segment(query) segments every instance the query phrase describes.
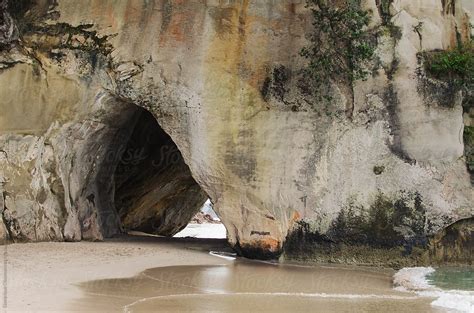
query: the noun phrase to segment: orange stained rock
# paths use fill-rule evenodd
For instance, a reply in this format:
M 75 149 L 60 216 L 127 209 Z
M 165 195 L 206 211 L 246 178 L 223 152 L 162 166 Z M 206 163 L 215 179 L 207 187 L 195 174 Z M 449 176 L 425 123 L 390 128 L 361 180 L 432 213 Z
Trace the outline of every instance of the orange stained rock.
M 263 250 L 274 252 L 278 252 L 281 248 L 281 241 L 271 237 L 267 237 L 269 238 L 262 238 L 249 241 L 245 241 L 241 243 L 242 248 L 243 247 L 250 247 L 259 248 Z
M 299 212 L 298 211 L 294 211 L 292 219 L 292 222 L 296 222 L 300 220 L 301 218 L 301 216 Z

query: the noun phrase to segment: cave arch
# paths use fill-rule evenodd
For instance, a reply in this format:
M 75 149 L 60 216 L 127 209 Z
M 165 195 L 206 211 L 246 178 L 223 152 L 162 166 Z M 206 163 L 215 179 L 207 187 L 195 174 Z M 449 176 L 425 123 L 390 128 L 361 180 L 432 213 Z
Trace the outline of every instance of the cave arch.
M 177 146 L 168 134 L 164 131 L 150 112 L 131 103 L 134 107 L 133 116 L 126 125 L 128 138 L 121 138 L 118 143 L 119 147 L 112 147 L 120 156 L 112 176 L 114 188 L 113 200 L 121 232 L 135 231 L 164 236 L 172 236 L 182 230 L 206 202 L 208 196 L 195 181 Z

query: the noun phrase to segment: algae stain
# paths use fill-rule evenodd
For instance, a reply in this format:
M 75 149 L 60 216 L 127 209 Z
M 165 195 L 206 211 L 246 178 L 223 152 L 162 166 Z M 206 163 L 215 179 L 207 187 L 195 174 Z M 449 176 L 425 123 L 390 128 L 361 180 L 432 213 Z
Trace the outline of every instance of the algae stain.
M 216 32 L 209 41 L 204 66 L 204 86 L 202 101 L 206 103 L 204 107 L 205 119 L 212 119 L 213 123 L 208 123 L 207 132 L 210 139 L 207 145 L 213 151 L 209 151 L 209 155 L 215 156 L 221 164 L 224 175 L 235 175 L 244 184 L 251 186 L 258 174 L 263 170 L 261 162 L 262 155 L 260 147 L 265 147 L 264 138 L 260 133 L 268 121 L 267 107 L 260 93 L 259 87 L 260 83 L 256 83 L 255 68 L 264 68 L 263 62 L 246 54 L 246 46 L 259 43 L 261 38 L 250 38 L 249 27 L 252 19 L 247 12 L 249 1 L 244 1 L 241 5 L 223 8 L 210 8 L 211 21 Z M 252 68 L 246 66 L 247 62 L 253 63 Z M 259 42 L 247 42 L 254 39 Z

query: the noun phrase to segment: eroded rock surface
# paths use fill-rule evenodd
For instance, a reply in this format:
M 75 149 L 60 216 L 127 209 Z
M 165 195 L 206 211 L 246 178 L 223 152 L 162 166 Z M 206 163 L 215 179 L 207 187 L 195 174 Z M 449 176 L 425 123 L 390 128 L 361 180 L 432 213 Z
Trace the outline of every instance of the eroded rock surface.
M 459 221 L 449 226 L 437 234 L 431 239 L 430 246 L 430 253 L 432 259 L 439 263 L 464 263 L 472 265 L 474 258 L 474 220 L 472 218 Z
M 0 53 L 0 178 L 4 191 L 4 220 L 12 240 L 65 240 L 100 239 L 125 229 L 159 229 L 158 233 L 172 234 L 188 221 L 208 195 L 227 230 L 229 241 L 246 256 L 268 258 L 280 255 L 286 237 L 301 221 L 308 225 L 307 231 L 332 240 L 343 240 L 336 224 L 344 219 L 366 221 L 369 226 L 380 218 L 399 239 L 434 234 L 453 222 L 474 216 L 474 194 L 464 155 L 462 97 L 452 97 L 450 106 L 443 106 L 420 89 L 420 67 L 418 53 L 426 50 L 447 49 L 457 44 L 456 29 L 465 38 L 469 32 L 470 8 L 458 0 L 454 9 L 447 8 L 444 0 L 363 1 L 364 7 L 372 10 L 372 28 L 379 28 L 373 75 L 348 87 L 334 81 L 331 105 L 325 105 L 314 94 L 303 73 L 306 61 L 299 53 L 312 29 L 311 16 L 303 1 L 141 1 L 67 0 L 27 2 L 14 13 L 5 10 L 3 1 L 1 31 L 7 45 Z M 148 110 L 176 145 L 184 161 L 155 173 L 149 168 L 150 156 L 123 178 L 123 146 L 140 142 L 147 133 L 146 126 L 137 135 L 135 125 L 141 124 L 135 105 Z M 11 16 L 16 16 L 20 39 L 6 31 Z M 188 169 L 193 177 L 172 175 Z M 366 230 L 375 236 L 384 232 L 377 228 Z M 181 203 L 189 204 L 189 209 L 182 210 Z M 409 213 L 397 214 L 400 207 Z
M 148 112 L 141 109 L 132 134 L 123 152 L 121 160 L 114 173 L 115 183 L 115 207 L 119 214 L 124 229 L 142 231 L 147 233 L 171 236 L 183 229 L 191 219 L 199 210 L 207 199 L 207 195 L 194 180 L 177 147 L 168 135 L 161 129 L 153 116 Z

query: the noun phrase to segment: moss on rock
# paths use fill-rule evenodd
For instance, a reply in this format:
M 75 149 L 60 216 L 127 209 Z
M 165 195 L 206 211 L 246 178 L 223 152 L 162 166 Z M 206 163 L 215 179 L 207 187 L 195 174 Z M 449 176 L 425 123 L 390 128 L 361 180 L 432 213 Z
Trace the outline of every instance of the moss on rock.
M 423 204 L 421 196 L 415 192 L 403 192 L 397 197 L 389 197 L 379 191 L 370 207 L 366 208 L 352 201 L 345 207 L 341 211 L 326 234 L 313 231 L 308 223 L 300 221 L 297 227 L 288 235 L 284 248 L 286 258 L 319 262 L 329 262 L 380 265 L 396 267 L 429 263 L 427 252 L 427 235 L 429 231 L 425 215 L 426 210 Z
M 421 196 L 417 193 L 409 193 L 403 192 L 398 198 L 392 199 L 380 192 L 376 197 L 371 206 L 367 209 L 350 202 L 346 207 L 342 209 L 333 224 L 329 233 L 334 240 L 350 244 L 367 244 L 372 246 L 383 247 L 405 246 L 420 245 L 424 244 L 423 238 L 426 233 L 426 219 L 425 214 L 426 210 L 422 203 Z

